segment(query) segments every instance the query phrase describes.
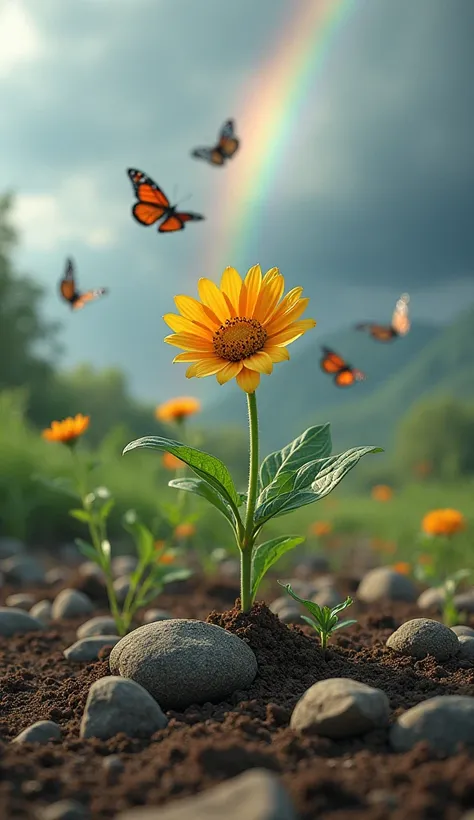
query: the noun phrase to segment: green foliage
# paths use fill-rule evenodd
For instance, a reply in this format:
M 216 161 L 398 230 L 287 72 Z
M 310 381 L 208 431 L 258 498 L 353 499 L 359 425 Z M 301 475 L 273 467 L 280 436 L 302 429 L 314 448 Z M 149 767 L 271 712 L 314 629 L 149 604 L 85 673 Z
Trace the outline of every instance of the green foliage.
M 337 630 L 355 624 L 356 620 L 350 619 L 339 621 L 338 614 L 352 604 L 353 600 L 348 596 L 345 601 L 333 607 L 324 606 L 320 607 L 317 603 L 300 597 L 295 593 L 290 584 L 283 584 L 278 582 L 292 598 L 305 607 L 312 617 L 302 616 L 300 617 L 319 633 L 323 652 L 326 648 L 329 637 Z
M 300 536 L 282 536 L 265 542 L 255 547 L 252 554 L 251 575 L 251 600 L 254 602 L 260 584 L 268 570 L 286 553 L 304 541 L 304 538 Z

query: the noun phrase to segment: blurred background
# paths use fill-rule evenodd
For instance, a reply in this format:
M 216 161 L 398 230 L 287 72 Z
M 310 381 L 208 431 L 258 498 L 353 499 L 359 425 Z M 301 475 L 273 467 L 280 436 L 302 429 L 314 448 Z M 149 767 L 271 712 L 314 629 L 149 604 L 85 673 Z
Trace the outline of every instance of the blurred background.
M 183 365 L 172 365 L 173 350 L 161 341 L 168 331 L 160 316 L 172 310 L 175 293 L 195 294 L 199 275 L 218 280 L 224 267 L 280 266 L 288 288 L 303 285 L 318 326 L 291 348 L 291 364 L 278 365 L 258 390 L 264 453 L 281 447 L 308 425 L 331 421 L 335 451 L 358 445 L 382 445 L 386 452 L 366 460 L 328 502 L 297 513 L 293 527 L 307 528 L 315 518 L 328 520 L 332 531 L 408 543 L 422 516 L 433 506 L 451 506 L 471 515 L 474 465 L 474 169 L 473 134 L 474 4 L 469 0 L 323 0 L 243 0 L 233 5 L 210 0 L 164 3 L 159 0 L 0 0 L 0 286 L 0 533 L 48 546 L 77 535 L 78 524 L 68 517 L 68 501 L 37 482 L 38 473 L 53 477 L 68 471 L 68 452 L 41 439 L 40 431 L 53 420 L 81 412 L 92 416 L 84 446 L 96 451 L 100 464 L 96 478 L 117 496 L 117 516 L 132 506 L 150 520 L 167 494 L 165 469 L 155 454 L 120 456 L 122 448 L 132 437 L 166 432 L 153 415 L 156 404 L 177 395 L 199 396 L 203 408 L 188 427 L 193 442 L 227 460 L 242 489 L 246 479 L 246 413 L 244 396 L 234 383 L 219 387 L 214 378 L 186 381 Z M 125 172 L 131 166 L 147 172 L 174 202 L 192 195 L 185 207 L 207 217 L 179 233 L 163 236 L 132 221 L 133 190 Z M 384 346 L 352 328 L 358 321 L 388 322 L 400 293 L 410 292 L 412 329 L 406 337 Z M 74 313 L 59 299 L 58 285 L 67 255 L 75 258 L 79 288 L 105 286 L 111 291 L 103 300 Z M 212 145 L 224 120 L 234 117 L 241 150 L 224 168 L 214 168 L 189 156 L 195 146 Z M 329 345 L 367 374 L 367 380 L 341 391 L 318 368 L 320 344 Z M 216 532 L 212 512 L 197 528 L 204 541 Z M 380 483 L 392 490 L 386 504 L 370 494 Z

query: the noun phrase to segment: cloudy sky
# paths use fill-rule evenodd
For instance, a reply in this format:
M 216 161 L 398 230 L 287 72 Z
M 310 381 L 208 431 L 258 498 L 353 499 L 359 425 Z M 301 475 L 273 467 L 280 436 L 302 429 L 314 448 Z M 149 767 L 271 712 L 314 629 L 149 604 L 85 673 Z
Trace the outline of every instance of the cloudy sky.
M 414 319 L 446 322 L 474 298 L 474 157 L 473 144 L 474 0 L 341 0 L 324 0 L 329 14 L 340 12 L 341 21 L 323 41 L 325 56 L 321 61 L 317 26 L 296 51 L 298 25 L 308 4 L 321 5 L 323 0 L 241 0 L 234 4 L 213 0 L 0 0 L 0 190 L 16 192 L 14 220 L 22 236 L 17 263 L 47 287 L 44 312 L 63 321 L 64 365 L 90 359 L 99 366 L 118 365 L 128 372 L 135 392 L 157 400 L 180 391 L 211 396 L 209 381 L 187 383 L 182 365 L 170 366 L 173 350 L 161 342 L 166 329 L 160 316 L 173 308 L 172 296 L 182 291 L 195 295 L 195 283 L 202 274 L 217 279 L 225 263 L 244 269 L 258 261 L 266 268 L 278 264 L 291 286 L 304 284 L 321 334 L 366 318 L 387 318 L 400 291 L 411 292 Z M 124 169 L 131 166 L 147 171 L 173 199 L 192 195 L 185 206 L 206 215 L 206 221 L 189 225 L 181 233 L 163 236 L 134 222 L 129 214 L 134 197 Z M 80 286 L 109 286 L 109 296 L 73 316 L 57 297 L 57 283 L 67 254 L 76 258 Z M 228 167 L 216 170 L 189 157 L 193 146 L 211 144 L 223 120 L 234 115 L 242 147 Z M 298 60 L 307 68 L 296 71 Z

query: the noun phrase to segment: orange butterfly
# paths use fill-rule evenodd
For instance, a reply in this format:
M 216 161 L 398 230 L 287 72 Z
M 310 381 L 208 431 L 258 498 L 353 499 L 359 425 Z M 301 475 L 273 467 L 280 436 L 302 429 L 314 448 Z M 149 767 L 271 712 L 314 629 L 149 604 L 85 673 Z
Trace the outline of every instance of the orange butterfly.
M 186 222 L 204 220 L 203 216 L 195 213 L 177 212 L 175 206 L 171 206 L 167 197 L 154 181 L 143 173 L 135 169 L 128 169 L 128 175 L 132 183 L 136 197 L 139 201 L 132 207 L 132 213 L 135 219 L 141 224 L 148 226 L 152 225 L 163 217 L 166 217 L 158 228 L 158 232 L 167 233 L 183 230 Z
M 108 292 L 106 288 L 100 288 L 94 289 L 81 293 L 77 290 L 75 279 L 75 267 L 72 259 L 68 258 L 66 261 L 65 271 L 59 287 L 61 297 L 69 303 L 71 308 L 76 310 L 83 308 L 85 304 L 94 300 L 100 297 Z
M 362 380 L 366 378 L 365 374 L 349 365 L 343 358 L 330 349 L 322 346 L 323 355 L 320 361 L 321 368 L 325 373 L 334 374 L 334 380 L 336 385 L 340 387 L 346 387 L 350 386 L 356 381 Z
M 373 323 L 363 323 L 356 326 L 356 330 L 367 330 L 372 337 L 378 341 L 383 342 L 388 342 L 397 337 L 406 335 L 410 329 L 410 325 L 408 306 L 410 299 L 409 295 L 405 293 L 397 300 L 390 325 L 386 326 Z
M 194 157 L 204 159 L 212 165 L 217 166 L 223 166 L 227 160 L 232 158 L 238 149 L 240 144 L 235 135 L 234 128 L 234 121 L 230 119 L 225 123 L 220 132 L 217 144 L 213 148 L 203 147 L 195 149 L 190 153 Z

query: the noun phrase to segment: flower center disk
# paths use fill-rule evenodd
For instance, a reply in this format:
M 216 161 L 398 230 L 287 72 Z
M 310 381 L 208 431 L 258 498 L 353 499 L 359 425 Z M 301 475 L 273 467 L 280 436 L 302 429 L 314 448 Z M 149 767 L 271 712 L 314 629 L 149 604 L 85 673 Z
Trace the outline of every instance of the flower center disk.
M 238 317 L 231 319 L 227 319 L 225 323 L 214 333 L 213 342 L 214 349 L 217 355 L 226 360 L 234 362 L 240 361 L 263 349 L 267 337 L 267 333 L 258 320 Z

